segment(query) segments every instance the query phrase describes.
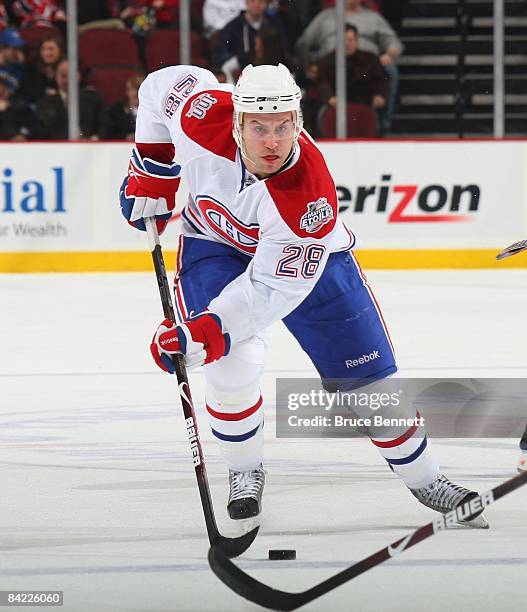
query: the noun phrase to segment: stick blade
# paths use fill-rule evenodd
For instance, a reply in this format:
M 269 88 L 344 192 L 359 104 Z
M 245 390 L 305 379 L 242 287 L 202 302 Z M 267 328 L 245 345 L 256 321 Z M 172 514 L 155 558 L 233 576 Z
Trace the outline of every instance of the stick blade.
M 269 609 L 283 611 L 289 611 L 294 610 L 308 601 L 303 597 L 303 593 L 290 593 L 270 587 L 256 580 L 241 570 L 225 556 L 221 549 L 214 545 L 209 549 L 208 558 L 210 567 L 216 576 L 228 587 L 242 597 Z
M 527 238 L 526 240 L 522 240 L 512 244 L 501 251 L 496 257 L 497 261 L 511 256 L 521 252 L 527 249 Z
M 219 548 L 223 554 L 228 558 L 233 558 L 239 556 L 249 548 L 258 534 L 259 525 L 252 530 L 236 538 L 229 538 L 222 536 L 219 533 L 212 544 L 212 546 Z

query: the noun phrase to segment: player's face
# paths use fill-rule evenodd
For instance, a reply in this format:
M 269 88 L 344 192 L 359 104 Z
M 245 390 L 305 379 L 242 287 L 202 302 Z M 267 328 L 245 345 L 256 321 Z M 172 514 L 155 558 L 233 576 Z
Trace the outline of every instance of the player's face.
M 264 178 L 278 171 L 288 158 L 292 149 L 295 135 L 295 126 L 292 112 L 263 114 L 247 113 L 243 115 L 242 127 L 241 131 L 246 155 L 244 160 L 249 171 Z

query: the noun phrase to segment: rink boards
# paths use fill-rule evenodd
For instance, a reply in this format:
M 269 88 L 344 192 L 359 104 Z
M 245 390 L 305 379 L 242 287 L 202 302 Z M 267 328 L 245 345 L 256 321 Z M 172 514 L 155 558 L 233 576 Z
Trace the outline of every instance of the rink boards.
M 527 159 L 527 141 L 322 141 L 320 145 L 336 183 L 342 218 L 357 237 L 357 249 L 363 266 L 369 268 L 456 268 L 527 267 L 527 255 L 520 255 L 495 264 L 495 254 L 505 246 L 527 236 L 527 180 L 525 170 Z M 141 271 L 150 269 L 151 263 L 144 234 L 130 229 L 120 215 L 117 192 L 126 170 L 131 147 L 129 143 L 8 143 L 0 146 L 0 272 L 95 271 Z M 178 221 L 170 224 L 163 239 L 169 266 L 174 260 L 178 229 Z M 184 204 L 188 194 L 183 182 L 178 198 L 178 211 Z

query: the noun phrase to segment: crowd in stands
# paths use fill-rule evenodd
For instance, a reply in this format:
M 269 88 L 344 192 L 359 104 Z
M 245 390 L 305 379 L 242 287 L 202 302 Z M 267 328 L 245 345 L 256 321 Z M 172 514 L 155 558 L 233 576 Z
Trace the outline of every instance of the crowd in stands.
M 335 77 L 336 11 L 333 0 L 192 0 L 191 32 L 192 64 L 210 68 L 221 82 L 234 82 L 244 66 L 283 62 L 291 71 L 304 92 L 303 109 L 306 129 L 315 137 L 335 137 Z M 137 93 L 141 82 L 150 71 L 179 62 L 179 0 L 77 0 L 79 43 L 79 103 L 81 138 L 89 140 L 110 139 L 133 140 L 138 102 Z M 0 140 L 27 140 L 66 139 L 68 135 L 67 99 L 68 95 L 68 64 L 66 42 L 67 14 L 62 0 L 5 0 L 0 6 Z M 404 0 L 346 0 L 345 46 L 346 50 L 348 137 L 372 137 L 389 131 L 396 102 L 398 81 L 397 60 L 403 49 L 397 34 L 404 8 Z

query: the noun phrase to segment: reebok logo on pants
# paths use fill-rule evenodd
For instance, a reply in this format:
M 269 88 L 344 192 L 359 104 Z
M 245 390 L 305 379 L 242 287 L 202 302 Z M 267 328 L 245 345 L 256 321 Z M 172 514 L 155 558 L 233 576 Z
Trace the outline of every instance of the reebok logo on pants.
M 345 362 L 347 368 L 351 368 L 367 363 L 380 357 L 379 351 L 376 350 L 367 355 L 364 355 L 357 359 L 353 359 L 347 360 Z

